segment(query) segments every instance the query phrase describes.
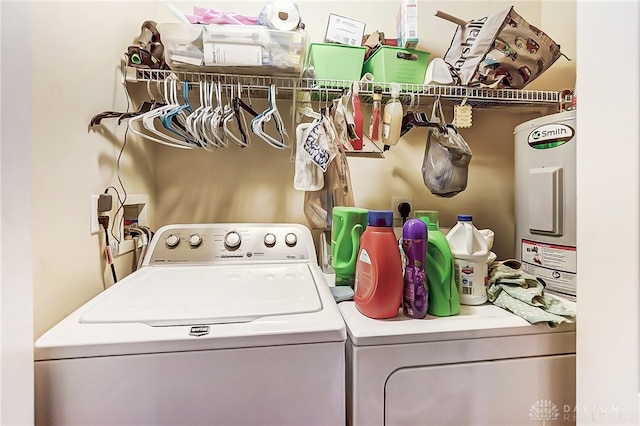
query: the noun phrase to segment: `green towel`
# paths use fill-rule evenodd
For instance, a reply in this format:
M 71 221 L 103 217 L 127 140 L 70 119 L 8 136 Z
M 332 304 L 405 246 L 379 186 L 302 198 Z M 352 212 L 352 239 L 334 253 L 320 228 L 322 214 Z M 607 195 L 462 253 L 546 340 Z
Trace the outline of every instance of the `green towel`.
M 549 327 L 556 327 L 563 322 L 573 322 L 568 318 L 575 318 L 575 312 L 566 309 L 560 300 L 544 292 L 544 285 L 533 276 L 520 269 L 521 264 L 516 259 L 498 262 L 493 262 L 489 269 L 489 286 L 487 292 L 489 301 L 496 305 L 513 313 L 533 324 L 542 323 L 547 323 Z

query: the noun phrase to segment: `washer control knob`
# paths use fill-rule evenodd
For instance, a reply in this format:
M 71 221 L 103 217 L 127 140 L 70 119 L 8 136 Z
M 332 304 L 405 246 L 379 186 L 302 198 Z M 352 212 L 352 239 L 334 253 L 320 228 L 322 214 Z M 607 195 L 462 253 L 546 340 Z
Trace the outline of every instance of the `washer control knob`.
M 199 247 L 202 242 L 202 236 L 199 234 L 194 234 L 190 236 L 189 243 L 191 247 Z
M 174 248 L 179 244 L 180 240 L 179 236 L 172 234 L 170 234 L 165 240 L 166 245 L 170 248 Z
M 230 249 L 237 249 L 240 245 L 241 241 L 241 237 L 240 236 L 237 232 L 233 231 L 230 232 L 226 234 L 224 242 L 226 246 Z
M 285 237 L 285 242 L 288 246 L 292 247 L 296 245 L 297 243 L 297 236 L 293 233 L 287 233 Z
M 276 238 L 274 234 L 270 233 L 267 233 L 264 238 L 264 244 L 268 247 L 272 247 L 274 246 L 276 242 Z

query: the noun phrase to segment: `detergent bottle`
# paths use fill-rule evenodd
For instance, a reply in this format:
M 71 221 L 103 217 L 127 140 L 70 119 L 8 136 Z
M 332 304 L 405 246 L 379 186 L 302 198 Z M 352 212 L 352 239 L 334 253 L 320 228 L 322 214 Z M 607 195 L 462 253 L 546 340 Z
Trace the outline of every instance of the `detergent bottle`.
M 428 314 L 436 316 L 451 316 L 459 314 L 460 310 L 460 302 L 459 291 L 454 276 L 454 262 L 450 247 L 445 234 L 439 229 L 438 222 L 438 212 L 428 212 L 430 216 L 420 216 L 420 219 L 427 225 L 428 231 L 428 244 L 425 264 L 425 268 L 429 293 Z
M 428 236 L 428 232 L 426 224 L 419 219 L 411 218 L 403 225 L 402 234 L 402 249 L 404 253 L 405 264 L 404 269 L 404 280 L 402 305 L 404 314 L 409 317 L 419 319 L 426 317 L 429 298 L 429 294 L 425 274 L 425 261 L 427 252 Z
M 360 247 L 355 271 L 354 300 L 356 308 L 365 316 L 376 319 L 396 318 L 402 302 L 403 282 L 403 274 L 401 257 L 397 239 L 393 229 L 393 212 L 384 210 L 369 210 L 368 215 L 368 225 L 360 239 Z
M 450 230 L 446 237 L 449 243 L 454 259 L 454 276 L 457 284 L 460 297 L 460 303 L 466 305 L 479 305 L 487 302 L 487 295 L 486 288 L 488 279 L 487 268 L 487 263 L 489 252 L 487 241 L 477 228 L 472 224 L 472 215 L 459 215 L 457 224 Z
M 356 207 L 336 206 L 332 208 L 331 243 L 331 261 L 335 274 L 335 285 L 346 285 L 353 286 L 354 280 L 356 262 L 360 244 L 360 238 L 366 227 L 368 218 L 368 210 Z

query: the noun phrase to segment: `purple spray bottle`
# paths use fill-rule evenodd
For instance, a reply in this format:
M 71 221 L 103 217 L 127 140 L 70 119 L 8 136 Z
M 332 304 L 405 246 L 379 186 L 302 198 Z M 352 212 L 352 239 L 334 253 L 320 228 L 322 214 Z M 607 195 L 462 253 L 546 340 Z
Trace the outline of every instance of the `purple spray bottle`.
M 404 314 L 409 317 L 418 319 L 422 319 L 426 316 L 428 305 L 428 293 L 427 280 L 424 267 L 428 242 L 428 233 L 426 224 L 418 219 L 413 218 L 406 221 L 402 230 L 402 245 L 405 256 L 404 284 L 402 305 Z

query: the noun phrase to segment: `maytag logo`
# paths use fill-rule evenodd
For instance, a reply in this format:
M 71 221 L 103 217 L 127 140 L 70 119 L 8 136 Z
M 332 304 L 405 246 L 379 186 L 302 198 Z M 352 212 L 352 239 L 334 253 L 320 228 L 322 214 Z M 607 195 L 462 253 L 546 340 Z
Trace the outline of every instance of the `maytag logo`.
M 547 124 L 537 128 L 530 133 L 527 139 L 528 144 L 535 149 L 544 149 L 553 148 L 564 144 L 573 138 L 575 134 L 575 132 L 573 128 L 567 125 L 561 124 Z
M 190 330 L 190 331 L 189 335 L 197 337 L 200 337 L 208 334 L 210 330 L 210 326 L 192 326 Z

